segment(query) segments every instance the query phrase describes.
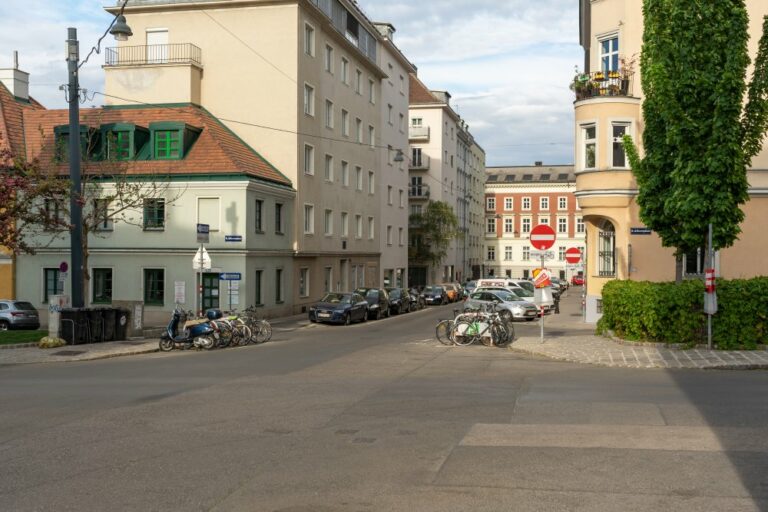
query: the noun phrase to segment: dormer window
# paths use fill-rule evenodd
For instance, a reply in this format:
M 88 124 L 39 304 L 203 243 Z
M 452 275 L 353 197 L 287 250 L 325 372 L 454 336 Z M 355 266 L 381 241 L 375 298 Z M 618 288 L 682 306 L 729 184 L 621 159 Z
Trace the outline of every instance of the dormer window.
M 100 142 L 95 129 L 81 124 L 80 129 L 80 143 L 81 159 L 86 160 L 91 160 L 98 156 L 100 148 Z M 70 134 L 69 125 L 54 126 L 55 144 L 55 155 L 57 160 L 61 162 L 69 162 L 69 148 Z
M 158 160 L 168 160 L 183 159 L 197 138 L 201 130 L 183 123 L 175 122 L 160 122 L 156 123 L 151 123 L 149 127 L 151 135 L 151 159 Z
M 101 127 L 104 151 L 104 159 L 110 161 L 125 161 L 137 159 L 139 150 L 146 144 L 149 139 L 149 131 L 142 127 L 138 127 L 131 123 L 118 123 L 105 125 Z

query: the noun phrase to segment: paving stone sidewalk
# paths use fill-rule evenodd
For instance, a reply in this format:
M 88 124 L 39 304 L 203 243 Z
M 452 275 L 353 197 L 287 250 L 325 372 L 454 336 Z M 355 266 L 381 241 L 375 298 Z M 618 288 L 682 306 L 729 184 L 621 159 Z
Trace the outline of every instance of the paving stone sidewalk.
M 64 346 L 50 349 L 41 349 L 37 347 L 28 347 L 9 350 L 0 350 L 0 365 L 82 361 L 149 353 L 158 351 L 159 339 L 143 339 L 123 341 Z

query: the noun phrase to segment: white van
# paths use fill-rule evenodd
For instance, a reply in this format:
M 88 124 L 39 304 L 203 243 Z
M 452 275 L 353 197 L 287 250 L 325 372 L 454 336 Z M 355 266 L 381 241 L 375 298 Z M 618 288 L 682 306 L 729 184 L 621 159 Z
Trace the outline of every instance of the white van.
M 476 288 L 523 288 L 517 284 L 514 280 L 507 278 L 487 278 L 477 280 Z

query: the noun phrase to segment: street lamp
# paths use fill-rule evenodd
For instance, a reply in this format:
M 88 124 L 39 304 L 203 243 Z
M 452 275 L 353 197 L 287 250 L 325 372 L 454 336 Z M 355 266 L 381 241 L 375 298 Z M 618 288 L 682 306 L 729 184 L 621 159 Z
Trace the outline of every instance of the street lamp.
M 70 197 L 71 234 L 70 239 L 71 261 L 71 286 L 72 306 L 76 308 L 84 307 L 83 274 L 83 247 L 82 240 L 83 236 L 82 213 L 83 203 L 81 177 L 81 145 L 79 114 L 80 91 L 79 84 L 79 69 L 88 59 L 94 50 L 98 53 L 100 44 L 106 33 L 100 38 L 97 44 L 82 64 L 79 61 L 79 42 L 77 38 L 77 29 L 70 27 L 68 31 L 68 38 L 66 42 L 66 58 L 68 69 L 68 78 L 67 99 L 69 106 L 69 172 L 71 184 Z M 107 30 L 119 41 L 126 41 L 132 33 L 122 13 L 115 17 Z

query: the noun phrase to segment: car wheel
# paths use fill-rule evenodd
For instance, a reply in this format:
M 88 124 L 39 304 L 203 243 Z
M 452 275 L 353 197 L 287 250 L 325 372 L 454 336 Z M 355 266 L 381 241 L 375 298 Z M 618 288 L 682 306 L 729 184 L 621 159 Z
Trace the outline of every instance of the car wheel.
M 351 314 L 349 313 L 345 315 L 344 320 L 344 324 L 345 326 L 349 326 L 351 323 Z
M 5 331 L 9 330 L 9 324 L 7 321 L 3 320 L 4 321 L 0 321 L 0 331 Z
M 385 318 L 389 318 L 390 316 L 390 310 L 388 306 L 386 309 L 385 316 Z
M 376 319 L 377 321 L 381 319 L 381 310 L 379 309 L 377 309 L 375 317 L 375 321 Z
M 368 320 L 368 311 L 364 309 L 362 317 L 361 322 L 367 322 Z

